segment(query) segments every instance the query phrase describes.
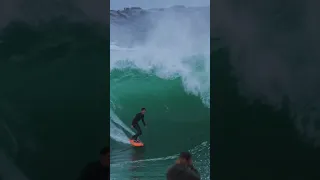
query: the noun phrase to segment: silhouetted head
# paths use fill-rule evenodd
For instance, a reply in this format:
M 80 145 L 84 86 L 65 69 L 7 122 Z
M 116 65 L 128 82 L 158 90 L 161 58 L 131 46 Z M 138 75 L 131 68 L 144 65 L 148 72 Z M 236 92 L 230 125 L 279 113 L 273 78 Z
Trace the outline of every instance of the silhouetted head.
M 110 148 L 108 147 L 103 147 L 105 148 L 101 149 L 100 154 L 100 160 L 101 164 L 105 167 L 109 167 L 110 165 Z
M 141 108 L 141 114 L 145 114 L 146 110 L 146 108 Z
M 181 152 L 179 157 L 177 161 L 176 162 L 177 164 L 181 164 L 192 165 L 192 157 L 191 153 L 187 152 Z

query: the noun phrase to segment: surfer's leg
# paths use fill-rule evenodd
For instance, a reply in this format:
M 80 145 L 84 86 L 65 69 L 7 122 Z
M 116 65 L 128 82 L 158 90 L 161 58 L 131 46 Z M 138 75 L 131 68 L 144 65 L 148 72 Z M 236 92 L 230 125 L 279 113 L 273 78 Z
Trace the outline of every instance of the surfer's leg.
M 137 135 L 137 138 L 142 135 L 142 132 L 140 127 L 138 123 L 135 128 L 136 128 L 137 132 L 136 137 Z
M 135 135 L 133 136 L 132 137 L 133 140 L 137 140 L 137 139 L 139 135 L 139 128 L 141 132 L 141 130 L 138 124 L 134 124 L 136 125 L 133 125 L 134 129 L 137 131 Z

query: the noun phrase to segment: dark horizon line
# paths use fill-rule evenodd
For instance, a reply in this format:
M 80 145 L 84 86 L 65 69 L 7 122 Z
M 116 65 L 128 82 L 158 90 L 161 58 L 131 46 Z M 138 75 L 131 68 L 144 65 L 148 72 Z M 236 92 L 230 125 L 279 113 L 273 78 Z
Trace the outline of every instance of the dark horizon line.
M 151 8 L 145 9 L 137 6 L 125 7 L 121 8 L 123 9 L 110 9 L 110 11 L 122 11 L 126 9 L 131 9 L 135 8 L 139 9 L 138 8 L 142 10 L 155 10 L 164 9 L 168 9 L 176 7 L 187 8 L 204 8 L 209 7 L 210 9 L 210 5 L 204 6 L 193 6 L 177 5 L 172 5 L 174 6 L 159 8 Z

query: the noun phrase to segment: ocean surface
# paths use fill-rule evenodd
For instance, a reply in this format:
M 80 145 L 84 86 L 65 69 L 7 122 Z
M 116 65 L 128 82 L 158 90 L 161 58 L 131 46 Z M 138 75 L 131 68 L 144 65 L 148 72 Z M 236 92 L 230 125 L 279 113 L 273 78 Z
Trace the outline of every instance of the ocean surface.
M 106 68 L 110 66 L 108 60 L 109 54 L 108 47 L 109 41 L 105 33 L 109 30 L 99 24 L 91 23 L 72 23 L 62 18 L 58 18 L 51 21 L 35 24 L 20 22 L 13 22 L 9 24 L 0 31 L 0 150 L 0 180 L 69 180 L 78 178 L 81 170 L 87 163 L 98 160 L 100 149 L 108 144 L 108 117 L 105 109 L 109 104 L 107 92 L 108 92 L 108 72 Z
M 110 16 L 111 21 L 110 38 L 110 115 L 111 179 L 116 180 L 139 179 L 143 180 L 160 179 L 165 179 L 166 170 L 173 164 L 180 152 L 189 150 L 193 155 L 195 167 L 199 170 L 203 180 L 210 179 L 210 54 L 210 24 L 209 7 L 193 8 L 174 7 L 167 9 L 158 9 L 144 10 L 137 8 L 128 9 L 120 11 L 111 11 Z M 142 107 L 148 108 L 144 119 L 148 125 L 147 129 L 141 124 L 143 134 L 140 138 L 146 145 L 141 148 L 135 148 L 130 145 L 128 140 L 135 132 L 130 126 L 134 115 L 139 112 Z

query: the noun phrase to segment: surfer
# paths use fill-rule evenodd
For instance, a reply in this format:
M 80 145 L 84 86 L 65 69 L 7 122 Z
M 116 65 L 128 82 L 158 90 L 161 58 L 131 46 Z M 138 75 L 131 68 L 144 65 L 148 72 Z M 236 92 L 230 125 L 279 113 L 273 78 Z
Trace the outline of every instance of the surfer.
M 146 111 L 146 108 L 141 108 L 141 111 L 135 115 L 134 119 L 132 121 L 132 125 L 131 127 L 135 129 L 138 132 L 130 139 L 132 139 L 136 142 L 138 141 L 138 137 L 142 135 L 142 132 L 140 127 L 138 123 L 141 119 L 142 121 L 144 126 L 147 127 L 145 122 L 144 119 L 144 115 Z
M 188 152 L 182 152 L 174 165 L 169 168 L 166 175 L 167 176 L 167 180 L 200 180 L 200 175 L 198 171 L 194 168 L 192 161 L 192 155 Z

